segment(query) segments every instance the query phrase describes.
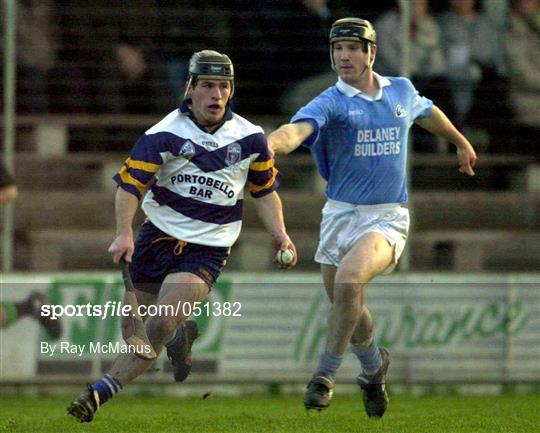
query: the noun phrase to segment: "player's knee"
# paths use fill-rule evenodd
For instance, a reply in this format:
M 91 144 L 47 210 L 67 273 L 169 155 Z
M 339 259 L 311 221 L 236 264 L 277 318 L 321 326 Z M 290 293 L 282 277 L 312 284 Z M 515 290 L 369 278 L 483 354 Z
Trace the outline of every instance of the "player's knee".
M 334 288 L 334 303 L 350 303 L 357 299 L 361 295 L 362 285 L 358 283 L 348 282 L 336 284 Z
M 354 284 L 363 285 L 367 283 L 370 279 L 369 270 L 363 266 L 359 265 L 353 266 L 344 266 L 339 269 L 336 275 L 336 283 L 341 284 Z
M 182 294 L 184 298 L 189 302 L 196 302 L 200 301 L 206 297 L 209 291 L 207 284 L 199 281 L 194 281 L 183 286 L 183 290 Z

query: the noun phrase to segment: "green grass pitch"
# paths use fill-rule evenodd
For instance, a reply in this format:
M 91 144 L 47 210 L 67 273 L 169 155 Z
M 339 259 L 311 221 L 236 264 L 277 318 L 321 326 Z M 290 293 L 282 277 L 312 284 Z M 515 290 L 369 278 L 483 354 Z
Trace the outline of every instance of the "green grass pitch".
M 193 398 L 118 396 L 101 408 L 93 422 L 89 424 L 78 424 L 64 412 L 72 396 L 60 397 L 56 396 L 36 397 L 10 395 L 0 397 L 0 432 L 19 432 L 23 433 L 42 432 L 96 432 L 163 433 L 167 432 L 214 433 L 222 432 L 237 433 L 280 432 L 284 433 L 347 432 L 393 433 L 480 432 L 492 433 L 503 432 L 530 433 L 540 431 L 540 395 L 461 396 L 457 395 L 415 397 L 408 395 L 391 396 L 391 401 L 388 411 L 382 420 L 368 419 L 364 413 L 359 395 L 336 395 L 329 410 L 322 412 L 308 412 L 303 408 L 301 396 L 278 396 L 212 397 L 207 399 Z

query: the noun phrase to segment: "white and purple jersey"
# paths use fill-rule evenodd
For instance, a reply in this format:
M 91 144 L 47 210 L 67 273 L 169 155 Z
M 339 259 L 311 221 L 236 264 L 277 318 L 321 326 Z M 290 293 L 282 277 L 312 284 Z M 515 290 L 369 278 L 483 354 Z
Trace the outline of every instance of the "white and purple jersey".
M 145 133 L 136 143 L 131 154 L 114 178 L 120 187 L 141 199 L 147 185 L 155 176 L 155 180 L 144 198 L 142 207 L 149 220 L 162 231 L 179 240 L 202 245 L 221 247 L 231 247 L 239 235 L 241 227 L 244 186 L 248 183 L 250 194 L 257 199 L 277 189 L 280 176 L 274 165 L 274 161 L 268 150 L 267 142 L 262 129 L 228 110 L 222 125 L 212 133 L 207 132 L 196 124 L 189 109 L 185 106 L 172 112 Z
M 407 203 L 406 163 L 408 136 L 409 130 L 416 119 L 429 116 L 433 105 L 432 101 L 419 95 L 412 83 L 407 78 L 395 77 L 384 77 L 374 74 L 381 90 L 374 98 L 369 96 L 339 79 L 335 86 L 329 88 L 297 112 L 291 122 L 308 121 L 315 129 L 313 133 L 303 144 L 311 150 L 321 175 L 328 182 L 326 190 L 327 197 L 333 200 L 360 205 L 369 205 L 389 203 Z

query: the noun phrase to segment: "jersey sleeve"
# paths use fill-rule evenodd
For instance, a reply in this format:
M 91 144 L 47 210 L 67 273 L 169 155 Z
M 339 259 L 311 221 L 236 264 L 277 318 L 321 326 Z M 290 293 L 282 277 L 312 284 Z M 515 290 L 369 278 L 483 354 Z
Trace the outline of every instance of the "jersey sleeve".
M 305 121 L 311 124 L 314 129 L 313 133 L 304 141 L 303 145 L 308 148 L 310 148 L 314 145 L 318 138 L 322 129 L 329 124 L 332 116 L 334 102 L 330 95 L 325 92 L 314 99 L 305 106 L 300 109 L 291 119 L 291 123 L 296 123 Z
M 411 110 L 412 114 L 411 119 L 413 122 L 419 118 L 423 118 L 427 117 L 431 114 L 433 106 L 433 101 L 425 97 L 420 95 L 418 91 L 411 82 L 407 80 L 410 87 L 410 91 L 412 92 L 412 99 Z
M 251 195 L 255 198 L 260 198 L 274 191 L 279 187 L 281 179 L 281 175 L 274 165 L 274 160 L 269 151 L 266 139 L 263 134 L 257 134 L 254 139 L 252 153 L 259 155 L 250 163 L 248 174 L 248 187 Z
M 160 134 L 146 135 L 141 136 L 134 146 L 129 158 L 125 162 L 119 171 L 113 178 L 119 187 L 141 199 L 147 185 L 151 180 L 156 172 L 159 170 L 163 160 L 159 150 L 162 137 Z

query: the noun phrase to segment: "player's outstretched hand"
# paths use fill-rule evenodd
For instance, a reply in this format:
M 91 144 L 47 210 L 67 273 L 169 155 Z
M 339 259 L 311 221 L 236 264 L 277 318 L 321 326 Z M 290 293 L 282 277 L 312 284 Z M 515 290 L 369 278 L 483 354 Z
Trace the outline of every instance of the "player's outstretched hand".
M 118 264 L 123 257 L 127 263 L 131 263 L 132 257 L 134 250 L 134 245 L 133 238 L 129 236 L 125 235 L 118 235 L 109 247 L 108 251 L 113 257 L 113 262 Z
M 476 163 L 477 157 L 476 153 L 471 145 L 467 144 L 466 146 L 457 149 L 457 155 L 460 166 L 459 171 L 470 176 L 475 176 L 474 168 Z
M 284 235 L 280 237 L 274 237 L 273 245 L 274 249 L 274 253 L 273 262 L 279 264 L 280 269 L 290 269 L 297 265 L 297 254 L 296 247 L 288 236 L 289 235 Z M 278 262 L 278 252 L 283 251 L 288 251 L 289 249 L 293 253 L 293 257 L 291 261 L 287 263 L 282 262 Z

